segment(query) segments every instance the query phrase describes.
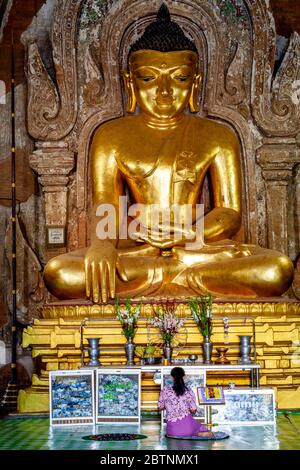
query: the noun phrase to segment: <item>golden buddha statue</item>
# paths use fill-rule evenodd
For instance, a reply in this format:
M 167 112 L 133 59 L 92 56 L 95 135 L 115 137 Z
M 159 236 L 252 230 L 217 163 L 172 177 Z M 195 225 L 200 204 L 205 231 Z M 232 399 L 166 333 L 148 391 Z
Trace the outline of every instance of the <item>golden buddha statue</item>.
M 198 54 L 194 43 L 186 37 L 180 27 L 171 20 L 167 7 L 162 6 L 155 21 L 148 26 L 143 35 L 131 48 L 129 53 L 128 70 L 123 76 L 128 99 L 128 112 L 132 114 L 105 123 L 96 130 L 91 147 L 91 165 L 93 200 L 91 219 L 91 243 L 89 247 L 61 255 L 49 261 L 44 270 L 45 283 L 50 292 L 59 299 L 89 298 L 96 302 L 105 302 L 116 297 L 186 297 L 209 291 L 218 297 L 232 297 L 247 298 L 282 295 L 292 283 L 293 269 L 291 259 L 279 252 L 230 240 L 238 231 L 241 223 L 241 189 L 240 146 L 236 135 L 227 127 L 219 123 L 191 115 L 186 109 L 196 113 L 201 76 L 198 72 Z M 215 207 L 204 216 L 204 237 L 202 245 L 193 249 L 186 247 L 186 243 L 196 238 L 193 224 L 189 229 L 176 230 L 171 216 L 167 236 L 161 236 L 165 228 L 160 222 L 150 228 L 148 215 L 151 207 L 158 204 L 165 209 L 174 206 L 195 208 L 200 197 L 204 179 L 209 172 Z M 118 236 L 121 222 L 120 196 L 125 196 L 126 190 L 132 202 L 146 207 L 146 212 L 138 217 L 141 229 L 127 244 Z M 98 207 L 103 204 L 110 205 L 116 210 L 116 231 L 105 239 L 101 239 L 97 234 L 99 215 Z M 192 210 L 194 224 L 197 217 Z

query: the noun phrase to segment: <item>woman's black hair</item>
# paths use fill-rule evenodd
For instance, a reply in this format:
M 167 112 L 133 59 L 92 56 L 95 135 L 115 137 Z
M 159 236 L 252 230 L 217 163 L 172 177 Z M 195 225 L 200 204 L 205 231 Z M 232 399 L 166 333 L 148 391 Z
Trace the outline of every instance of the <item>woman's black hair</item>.
M 173 389 L 176 395 L 179 396 L 183 395 L 187 389 L 187 387 L 185 384 L 183 377 L 185 376 L 185 372 L 183 368 L 179 367 L 174 367 L 171 371 L 171 376 L 172 376 L 174 380 Z

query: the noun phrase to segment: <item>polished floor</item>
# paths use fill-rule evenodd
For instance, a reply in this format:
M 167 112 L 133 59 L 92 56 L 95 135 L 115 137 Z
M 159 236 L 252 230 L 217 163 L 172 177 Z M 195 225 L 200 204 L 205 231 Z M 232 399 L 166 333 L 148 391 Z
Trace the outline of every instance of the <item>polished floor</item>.
M 88 426 L 56 427 L 52 429 L 49 425 L 49 419 L 45 417 L 10 417 L 0 420 L 0 450 L 139 450 L 300 450 L 300 414 L 285 413 L 278 415 L 276 426 L 221 426 L 218 430 L 228 432 L 231 438 L 221 441 L 194 441 L 167 439 L 161 431 L 159 421 L 153 418 L 143 420 L 140 429 L 136 426 L 112 425 L 100 425 L 96 427 Z M 148 439 L 122 442 L 99 442 L 82 440 L 82 436 L 105 432 L 140 432 L 146 435 Z

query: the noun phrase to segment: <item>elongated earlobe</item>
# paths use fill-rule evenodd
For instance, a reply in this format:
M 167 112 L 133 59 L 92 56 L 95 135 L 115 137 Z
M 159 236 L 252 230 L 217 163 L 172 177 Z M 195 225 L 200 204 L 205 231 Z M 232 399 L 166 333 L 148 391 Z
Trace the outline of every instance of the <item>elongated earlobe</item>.
M 200 87 L 202 79 L 202 75 L 200 73 L 195 76 L 195 77 L 193 82 L 191 94 L 189 102 L 189 107 L 191 112 L 198 112 L 200 108 L 199 107 L 199 95 Z
M 126 93 L 127 97 L 127 104 L 126 111 L 129 113 L 134 113 L 136 108 L 136 104 L 137 104 L 134 90 L 132 80 L 129 73 L 127 72 L 123 72 L 122 77 L 123 75 L 123 80 Z

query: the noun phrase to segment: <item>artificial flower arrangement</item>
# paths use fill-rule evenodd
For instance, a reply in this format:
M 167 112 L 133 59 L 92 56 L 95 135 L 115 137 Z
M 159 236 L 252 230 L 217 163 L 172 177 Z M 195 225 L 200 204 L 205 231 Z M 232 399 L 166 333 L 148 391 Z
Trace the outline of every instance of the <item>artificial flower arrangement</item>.
M 199 330 L 203 337 L 205 337 L 209 339 L 212 335 L 212 307 L 213 297 L 210 293 L 206 293 L 206 294 L 199 296 L 195 298 L 189 298 L 188 302 L 193 318 L 197 325 Z
M 165 344 L 169 343 L 169 345 L 173 343 L 176 335 L 179 331 L 185 324 L 185 319 L 176 317 L 176 304 L 171 301 L 167 301 L 157 306 L 154 312 L 154 317 L 150 319 L 150 324 L 159 330 L 161 338 Z
M 132 306 L 129 298 L 126 299 L 124 307 L 120 305 L 118 297 L 115 302 L 115 306 L 116 316 L 120 322 L 122 326 L 122 332 L 127 339 L 133 339 L 136 333 L 137 329 L 137 322 L 140 315 L 141 305 L 139 304 Z

